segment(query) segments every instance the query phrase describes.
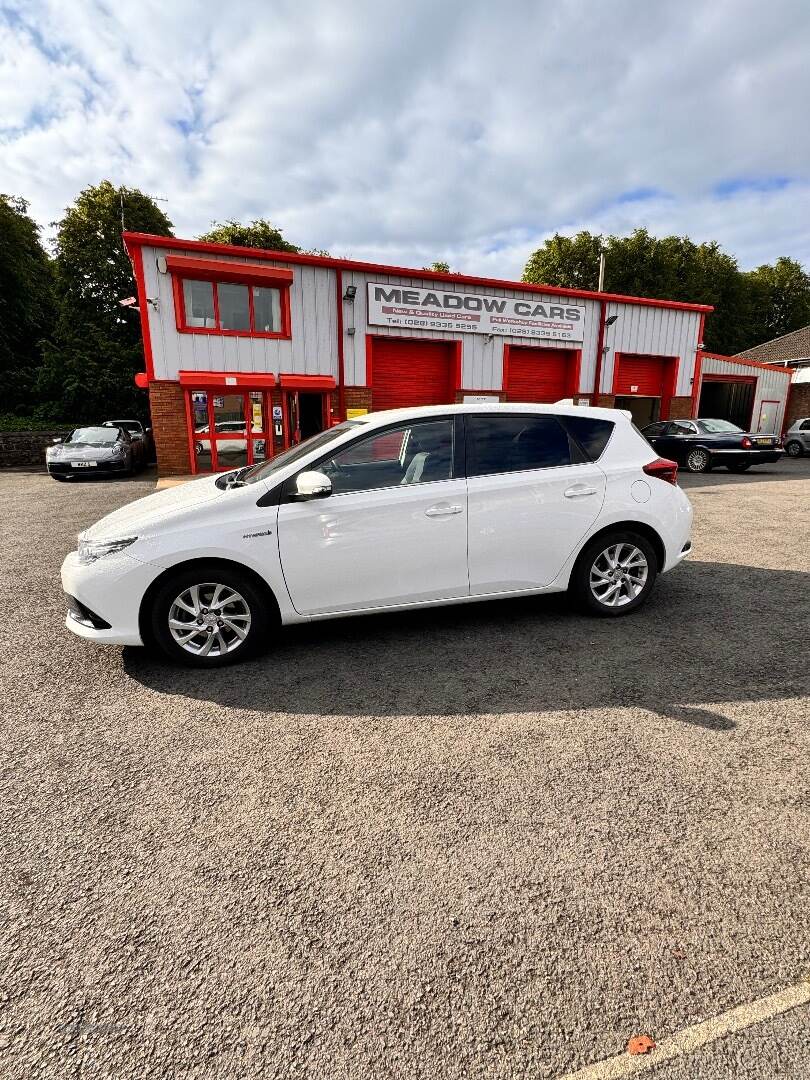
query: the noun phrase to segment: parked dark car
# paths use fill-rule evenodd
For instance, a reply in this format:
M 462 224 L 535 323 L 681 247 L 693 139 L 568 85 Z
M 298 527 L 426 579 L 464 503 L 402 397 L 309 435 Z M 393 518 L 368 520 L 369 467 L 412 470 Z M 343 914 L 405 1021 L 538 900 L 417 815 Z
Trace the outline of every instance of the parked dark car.
M 748 433 L 733 423 L 722 419 L 701 418 L 695 419 L 656 422 L 644 428 L 642 433 L 661 456 L 675 461 L 693 473 L 709 472 L 714 466 L 725 466 L 730 472 L 743 472 L 753 465 L 778 462 L 784 454 L 779 437 L 773 434 Z
M 134 442 L 142 441 L 145 449 L 145 458 L 146 462 L 154 460 L 154 447 L 151 427 L 146 427 L 138 420 L 111 420 L 105 421 L 103 426 L 123 428 L 124 430 L 128 431 Z
M 46 463 L 49 474 L 58 480 L 66 480 L 81 474 L 92 475 L 132 475 L 145 464 L 145 447 L 143 441 L 134 441 L 127 430 L 121 428 L 98 425 L 75 428 L 65 440 L 55 439 L 53 445 L 46 451 Z

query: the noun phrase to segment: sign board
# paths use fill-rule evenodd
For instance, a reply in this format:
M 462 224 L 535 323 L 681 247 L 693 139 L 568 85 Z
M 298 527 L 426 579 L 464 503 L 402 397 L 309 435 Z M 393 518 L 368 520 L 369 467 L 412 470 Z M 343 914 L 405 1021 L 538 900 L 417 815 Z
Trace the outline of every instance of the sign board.
M 282 421 L 282 407 L 275 404 L 272 408 L 273 421 Z
M 534 297 L 501 297 L 475 292 L 454 292 L 369 282 L 368 287 L 368 323 L 400 329 L 422 329 L 491 334 L 581 342 L 584 338 L 585 308 L 565 301 L 553 302 Z
M 474 394 L 465 394 L 463 397 L 463 403 L 480 404 L 499 403 L 500 399 L 498 395 L 492 395 L 482 394 L 478 395 Z
M 351 419 L 367 415 L 369 410 L 365 408 L 351 408 L 346 410 L 346 418 Z

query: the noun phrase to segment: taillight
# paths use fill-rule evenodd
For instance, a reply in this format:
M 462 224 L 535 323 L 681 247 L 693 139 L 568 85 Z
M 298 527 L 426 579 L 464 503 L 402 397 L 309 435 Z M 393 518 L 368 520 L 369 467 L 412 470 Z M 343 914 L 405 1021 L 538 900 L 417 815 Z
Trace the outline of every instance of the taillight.
M 677 486 L 678 464 L 671 460 L 663 458 L 658 458 L 642 467 L 645 474 L 659 478 L 670 484 Z
M 751 439 L 746 436 L 744 436 L 741 442 L 742 449 L 747 449 L 751 448 L 752 444 Z

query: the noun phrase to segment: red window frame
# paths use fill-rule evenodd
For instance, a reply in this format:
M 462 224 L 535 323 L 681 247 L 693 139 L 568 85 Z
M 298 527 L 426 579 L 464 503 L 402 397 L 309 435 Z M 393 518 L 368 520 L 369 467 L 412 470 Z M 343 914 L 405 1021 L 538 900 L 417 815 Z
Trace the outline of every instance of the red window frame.
M 293 279 L 293 272 L 288 270 L 229 263 L 218 261 L 169 256 L 167 260 L 167 268 L 171 274 L 176 318 L 176 328 L 179 333 L 240 337 L 280 339 L 291 339 L 290 289 Z M 222 284 L 238 284 L 248 287 L 249 320 L 250 329 L 227 329 L 220 326 L 218 286 Z M 208 282 L 212 285 L 215 327 L 192 326 L 187 323 L 183 283 L 187 280 Z M 255 327 L 253 287 L 277 289 L 280 295 L 280 310 L 281 326 L 278 332 L 259 331 Z
M 177 274 L 172 275 L 172 285 L 174 289 L 174 307 L 177 318 L 177 329 L 179 334 L 213 334 L 219 337 L 292 338 L 291 319 L 289 319 L 289 286 L 253 281 L 213 280 L 196 274 L 188 273 L 183 275 Z M 219 285 L 244 285 L 247 289 L 247 306 L 252 326 L 245 330 L 224 329 L 219 324 Z M 214 316 L 217 326 L 190 326 L 186 320 L 186 299 L 183 289 L 184 281 L 204 281 L 212 286 L 214 293 Z M 276 288 L 280 294 L 281 328 L 278 333 L 256 329 L 253 301 L 253 286 L 260 288 Z

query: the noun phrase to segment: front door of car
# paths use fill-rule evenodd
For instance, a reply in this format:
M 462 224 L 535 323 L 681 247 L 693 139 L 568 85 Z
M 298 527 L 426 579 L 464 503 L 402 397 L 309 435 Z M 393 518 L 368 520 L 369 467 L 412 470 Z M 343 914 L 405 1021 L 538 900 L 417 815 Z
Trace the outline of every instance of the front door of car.
M 663 434 L 653 440 L 653 444 L 660 455 L 682 464 L 685 463 L 686 456 L 697 434 L 693 425 L 688 422 L 671 421 L 667 423 L 664 428 Z
M 364 437 L 313 468 L 326 474 L 333 484 L 330 497 L 301 502 L 283 496 L 278 518 L 278 541 L 283 572 L 293 606 L 302 615 L 316 615 L 468 596 L 467 555 L 467 481 L 456 473 L 456 421 L 451 417 L 403 424 Z
M 469 531 L 468 542 L 471 595 L 537 589 L 550 584 L 598 517 L 605 497 L 606 477 L 598 465 L 584 460 L 559 422 L 552 416 L 515 415 L 470 415 L 466 416 Z

